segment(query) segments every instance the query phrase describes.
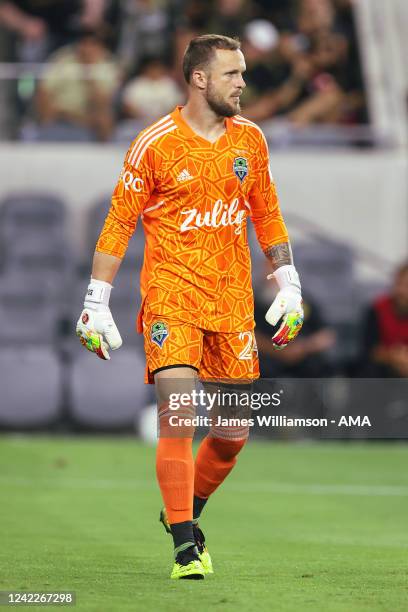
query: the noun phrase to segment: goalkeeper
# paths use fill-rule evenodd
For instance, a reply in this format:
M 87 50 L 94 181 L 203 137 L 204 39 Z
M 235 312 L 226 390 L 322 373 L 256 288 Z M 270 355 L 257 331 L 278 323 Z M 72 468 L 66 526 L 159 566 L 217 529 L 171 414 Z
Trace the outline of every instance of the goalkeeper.
M 303 319 L 301 289 L 269 165 L 268 146 L 260 128 L 240 115 L 240 96 L 244 87 L 245 60 L 237 40 L 217 35 L 203 35 L 192 40 L 184 53 L 183 70 L 189 91 L 188 102 L 140 133 L 130 146 L 112 198 L 112 204 L 96 246 L 91 279 L 76 332 L 85 347 L 103 359 L 110 359 L 109 349 L 118 349 L 122 342 L 109 307 L 112 285 L 140 214 L 146 237 L 144 264 L 141 275 L 142 303 L 136 327 L 143 334 L 146 357 L 146 382 L 156 384 L 160 433 L 157 448 L 157 476 L 164 504 L 160 518 L 173 539 L 174 563 L 171 579 L 200 579 L 214 570 L 198 520 L 208 499 L 231 471 L 248 437 L 248 427 L 235 425 L 213 426 L 201 443 L 195 460 L 192 453 L 193 428 L 182 424 L 182 418 L 194 416 L 194 404 L 183 406 L 177 413 L 180 426 L 173 426 L 170 393 L 191 393 L 198 380 L 222 382 L 236 389 L 259 377 L 258 355 L 254 334 L 254 309 L 246 219 L 251 218 L 259 243 L 270 263 L 271 273 L 265 282 L 277 282 L 279 292 L 266 314 L 266 321 L 279 329 L 273 332 L 271 342 L 276 349 L 283 349 L 299 332 Z

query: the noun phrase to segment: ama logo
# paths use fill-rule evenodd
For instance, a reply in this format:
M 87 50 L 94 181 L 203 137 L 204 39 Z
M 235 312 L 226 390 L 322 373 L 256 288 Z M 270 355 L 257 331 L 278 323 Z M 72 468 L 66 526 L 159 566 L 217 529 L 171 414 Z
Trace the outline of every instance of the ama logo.
M 164 342 L 169 335 L 169 333 L 166 323 L 158 321 L 152 324 L 150 334 L 152 342 L 153 342 L 159 346 L 159 348 L 162 348 Z

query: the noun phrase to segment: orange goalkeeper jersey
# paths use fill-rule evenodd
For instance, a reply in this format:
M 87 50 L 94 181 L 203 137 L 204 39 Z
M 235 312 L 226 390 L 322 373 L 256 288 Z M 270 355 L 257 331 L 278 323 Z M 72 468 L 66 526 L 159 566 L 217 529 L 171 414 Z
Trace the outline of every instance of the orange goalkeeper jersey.
M 112 197 L 112 204 L 96 247 L 96 251 L 123 257 L 140 214 L 146 238 L 144 261 L 141 276 L 142 307 L 157 315 L 192 323 L 203 329 L 214 331 L 231 332 L 254 329 L 250 255 L 247 237 L 246 221 L 249 216 L 254 224 L 258 240 L 263 250 L 273 245 L 287 241 L 288 237 L 269 167 L 269 159 L 266 141 L 259 127 L 239 115 L 226 119 L 226 132 L 213 144 L 195 133 L 183 119 L 179 108 L 140 133 L 130 147 Z

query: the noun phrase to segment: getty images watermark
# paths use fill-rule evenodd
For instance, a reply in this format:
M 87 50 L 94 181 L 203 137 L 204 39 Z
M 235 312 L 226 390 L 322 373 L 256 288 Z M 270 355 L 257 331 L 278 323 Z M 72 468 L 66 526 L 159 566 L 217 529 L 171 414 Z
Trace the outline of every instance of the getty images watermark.
M 281 395 L 283 391 L 272 393 L 256 393 L 244 390 L 236 391 L 230 391 L 218 390 L 214 392 L 208 392 L 203 389 L 197 390 L 195 389 L 187 393 L 171 393 L 169 396 L 169 408 L 172 410 L 177 410 L 183 407 L 193 406 L 196 407 L 203 406 L 209 411 L 216 407 L 236 407 L 249 408 L 253 410 L 258 410 L 263 407 L 280 406 L 281 402 Z
M 333 426 L 342 427 L 371 427 L 370 418 L 366 415 L 340 415 L 336 418 L 292 416 L 281 414 L 258 414 L 251 417 L 251 411 L 257 411 L 266 408 L 281 408 L 283 390 L 274 393 L 262 392 L 257 393 L 243 390 L 238 392 L 219 390 L 215 392 L 209 392 L 202 389 L 183 393 L 170 393 L 168 407 L 173 411 L 180 411 L 180 413 L 169 416 L 169 425 L 173 427 L 220 427 L 242 427 L 301 428 L 305 427 L 322 428 Z M 218 412 L 215 416 L 191 415 L 191 410 L 199 407 Z

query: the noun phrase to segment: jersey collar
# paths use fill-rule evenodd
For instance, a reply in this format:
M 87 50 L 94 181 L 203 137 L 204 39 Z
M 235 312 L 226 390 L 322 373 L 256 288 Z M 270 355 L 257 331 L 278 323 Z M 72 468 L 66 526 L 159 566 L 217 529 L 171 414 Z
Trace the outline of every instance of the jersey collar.
M 170 116 L 178 126 L 181 131 L 185 137 L 190 138 L 198 138 L 202 140 L 205 140 L 194 131 L 184 120 L 181 114 L 182 106 L 177 106 Z M 228 117 L 225 120 L 226 133 L 230 134 L 234 127 L 233 123 L 232 118 Z

